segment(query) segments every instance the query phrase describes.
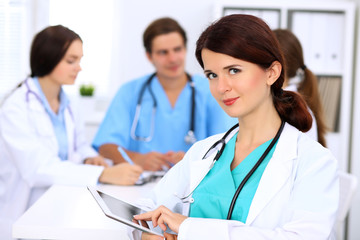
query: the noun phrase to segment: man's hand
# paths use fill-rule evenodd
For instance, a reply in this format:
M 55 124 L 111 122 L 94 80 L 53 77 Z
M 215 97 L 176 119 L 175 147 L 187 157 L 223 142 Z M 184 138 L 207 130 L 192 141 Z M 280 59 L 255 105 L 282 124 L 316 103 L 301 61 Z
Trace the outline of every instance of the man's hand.
M 171 167 L 169 162 L 167 161 L 168 157 L 164 154 L 157 152 L 148 152 L 150 153 L 142 154 L 138 153 L 134 154 L 130 153 L 130 156 L 136 164 L 140 165 L 144 170 L 155 171 L 160 171 L 164 169 L 164 168 L 168 169 Z

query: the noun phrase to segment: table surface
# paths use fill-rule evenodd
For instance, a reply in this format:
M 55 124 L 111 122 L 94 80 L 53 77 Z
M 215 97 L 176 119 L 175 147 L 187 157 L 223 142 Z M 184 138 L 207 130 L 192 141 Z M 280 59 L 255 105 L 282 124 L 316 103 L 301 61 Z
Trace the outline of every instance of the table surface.
M 13 224 L 13 238 L 41 239 L 103 239 L 129 239 L 127 233 L 126 225 L 106 217 L 91 194 L 86 187 L 79 187 L 58 185 L 54 185 L 32 206 Z M 98 186 L 100 190 L 113 196 L 129 202 L 133 202 L 137 199 L 145 197 L 149 195 L 155 183 L 148 183 L 141 186 L 119 186 L 102 184 Z

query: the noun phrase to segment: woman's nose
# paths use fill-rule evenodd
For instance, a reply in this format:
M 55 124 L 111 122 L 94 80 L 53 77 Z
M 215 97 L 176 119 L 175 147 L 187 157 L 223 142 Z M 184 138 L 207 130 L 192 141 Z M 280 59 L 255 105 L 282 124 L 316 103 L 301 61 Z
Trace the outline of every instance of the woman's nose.
M 218 83 L 218 91 L 221 93 L 225 93 L 225 92 L 230 90 L 231 88 L 231 86 L 229 80 L 226 76 L 219 76 Z

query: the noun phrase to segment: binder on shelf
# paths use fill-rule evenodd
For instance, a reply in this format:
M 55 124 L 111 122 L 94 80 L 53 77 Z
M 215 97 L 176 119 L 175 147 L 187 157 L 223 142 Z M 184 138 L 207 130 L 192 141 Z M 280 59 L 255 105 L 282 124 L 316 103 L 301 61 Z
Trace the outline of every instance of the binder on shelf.
M 330 70 L 336 72 L 341 72 L 343 68 L 343 63 L 342 55 L 343 57 L 344 34 L 345 16 L 341 13 L 329 13 L 327 19 L 327 31 L 325 45 L 326 45 L 325 60 L 326 69 L 330 71 Z
M 310 19 L 310 13 L 308 12 L 302 12 L 292 11 L 294 12 L 290 12 L 291 16 L 291 24 L 290 29 L 296 36 L 299 40 L 302 46 L 304 58 L 305 63 L 309 66 L 313 66 L 310 60 L 311 52 L 310 53 L 312 38 L 310 31 L 311 22 Z M 314 70 L 313 68 L 310 69 Z
M 262 13 L 261 18 L 268 24 L 271 29 L 275 29 L 280 28 L 280 12 L 275 10 L 263 10 Z
M 328 14 L 321 12 L 311 12 L 310 15 L 311 22 L 310 29 L 311 45 L 310 43 L 310 63 L 308 63 L 315 72 L 322 72 L 326 70 L 325 57 L 327 49 L 325 44 L 327 40 L 329 34 L 327 32 L 327 26 Z
M 335 12 L 314 12 L 292 11 L 291 14 L 291 30 L 299 39 L 302 45 L 306 64 L 309 65 L 314 72 L 342 72 L 342 61 L 344 38 L 344 25 L 345 17 L 343 13 Z
M 341 77 L 328 77 L 323 76 L 318 79 L 319 83 L 318 85 L 320 96 L 323 106 L 324 110 L 325 120 L 329 129 L 329 131 L 334 132 L 338 131 L 339 113 L 340 104 L 341 82 Z

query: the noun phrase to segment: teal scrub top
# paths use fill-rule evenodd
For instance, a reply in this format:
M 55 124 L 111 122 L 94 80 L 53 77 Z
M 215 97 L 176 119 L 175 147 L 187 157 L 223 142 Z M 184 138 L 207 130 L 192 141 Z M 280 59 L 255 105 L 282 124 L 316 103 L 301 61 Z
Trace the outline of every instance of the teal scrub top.
M 232 171 L 230 167 L 234 157 L 235 145 L 237 134 L 235 134 L 226 145 L 222 155 L 195 190 L 192 196 L 194 200 L 190 207 L 190 217 L 222 219 L 226 219 L 232 199 L 239 185 L 270 144 L 272 139 L 262 144 L 253 151 Z M 239 195 L 235 204 L 234 210 L 232 214 L 232 220 L 237 220 L 245 223 L 247 218 L 250 206 L 260 181 L 262 175 L 268 163 L 271 158 L 276 147 L 276 143 L 263 161 L 246 183 Z
M 168 99 L 164 90 L 157 77 L 153 78 L 150 85 L 157 102 L 157 108 L 155 118 L 155 125 L 154 134 L 152 140 L 148 142 L 134 140 L 131 136 L 130 133 L 141 88 L 151 75 L 147 75 L 138 79 L 128 82 L 121 86 L 109 107 L 103 121 L 100 126 L 93 142 L 93 147 L 97 150 L 102 145 L 108 143 L 116 144 L 128 150 L 143 153 L 154 151 L 165 153 L 169 151 L 186 151 L 192 146 L 186 143 L 184 139 L 190 129 L 191 95 L 192 92 L 189 83 L 185 86 L 178 98 L 174 107 L 172 107 Z M 195 115 L 194 128 L 197 141 L 215 134 L 224 132 L 237 122 L 237 119 L 231 118 L 223 111 L 211 94 L 209 88 L 207 79 L 198 75 L 193 75 L 192 79 L 195 86 Z M 153 103 L 154 103 L 148 88 L 147 87 L 142 97 L 141 112 L 136 130 L 136 136 L 149 137 L 150 133 L 152 118 Z

